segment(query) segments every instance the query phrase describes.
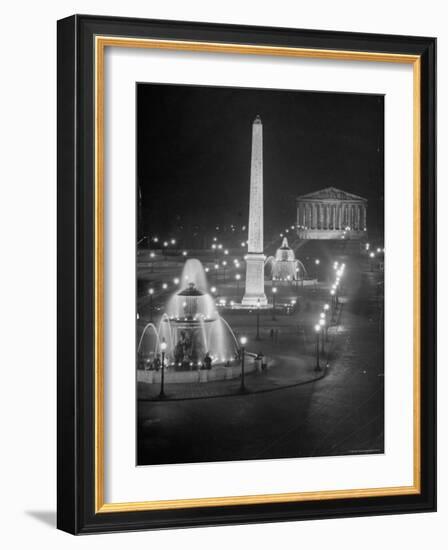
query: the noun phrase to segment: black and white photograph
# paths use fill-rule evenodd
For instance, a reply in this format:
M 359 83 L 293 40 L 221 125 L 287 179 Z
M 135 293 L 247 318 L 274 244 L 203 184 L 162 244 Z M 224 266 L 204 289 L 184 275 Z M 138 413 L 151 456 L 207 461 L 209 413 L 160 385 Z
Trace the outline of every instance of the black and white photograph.
M 136 267 L 136 302 L 137 466 L 145 465 L 384 454 L 384 95 L 182 85 L 139 82 L 136 86 Z

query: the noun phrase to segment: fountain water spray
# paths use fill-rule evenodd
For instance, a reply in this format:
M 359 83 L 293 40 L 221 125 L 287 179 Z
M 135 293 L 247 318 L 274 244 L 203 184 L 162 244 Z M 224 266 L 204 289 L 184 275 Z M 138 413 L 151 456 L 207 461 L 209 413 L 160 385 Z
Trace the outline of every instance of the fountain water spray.
M 146 326 L 140 339 L 138 350 L 144 348 L 142 344 L 148 336 L 154 333 L 158 336 L 148 343 L 152 356 L 160 353 L 160 342 L 164 339 L 167 344 L 167 348 L 165 353 L 168 363 L 175 367 L 190 367 L 202 365 L 206 354 L 209 354 L 213 364 L 232 362 L 238 355 L 238 344 L 232 330 L 226 321 L 219 315 L 212 297 L 208 292 L 208 285 L 204 269 L 201 262 L 196 259 L 188 259 L 184 265 L 181 277 L 181 290 L 171 296 L 168 300 L 157 330 L 150 330 L 150 323 Z

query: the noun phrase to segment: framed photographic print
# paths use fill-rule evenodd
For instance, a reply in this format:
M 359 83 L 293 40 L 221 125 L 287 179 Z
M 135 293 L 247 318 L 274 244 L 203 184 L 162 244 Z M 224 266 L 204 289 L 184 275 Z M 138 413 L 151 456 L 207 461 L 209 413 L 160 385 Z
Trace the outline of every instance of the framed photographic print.
M 435 396 L 435 39 L 76 15 L 58 22 L 58 527 L 72 534 L 432 511 L 436 509 Z

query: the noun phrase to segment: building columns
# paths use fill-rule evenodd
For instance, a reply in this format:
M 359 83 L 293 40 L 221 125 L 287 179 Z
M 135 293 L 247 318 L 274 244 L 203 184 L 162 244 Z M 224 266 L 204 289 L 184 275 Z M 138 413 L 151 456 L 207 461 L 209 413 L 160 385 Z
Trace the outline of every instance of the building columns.
M 367 223 L 366 217 L 367 215 L 366 206 L 360 202 L 343 201 L 339 202 L 328 200 L 330 201 L 309 200 L 297 205 L 297 221 L 298 231 L 303 230 L 331 231 L 344 231 L 346 227 L 350 227 L 350 231 L 364 231 Z

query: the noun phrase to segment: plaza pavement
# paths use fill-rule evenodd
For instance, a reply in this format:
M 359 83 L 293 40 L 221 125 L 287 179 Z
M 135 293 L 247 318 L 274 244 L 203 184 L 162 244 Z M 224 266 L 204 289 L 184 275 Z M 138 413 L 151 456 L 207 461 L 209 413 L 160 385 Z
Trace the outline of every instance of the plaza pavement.
M 351 454 L 382 453 L 384 449 L 384 374 L 382 340 L 382 323 L 378 297 L 378 275 L 362 273 L 362 266 L 357 265 L 348 272 L 346 284 L 350 291 L 349 302 L 344 306 L 337 331 L 333 339 L 328 368 L 322 378 L 313 381 L 314 343 L 312 328 L 328 292 L 326 285 L 302 295 L 311 304 L 308 312 L 304 308 L 290 316 L 279 314 L 274 322 L 268 312 L 260 318 L 261 342 L 255 340 L 255 316 L 244 316 L 228 319 L 237 331 L 248 336 L 248 351 L 265 353 L 265 346 L 272 347 L 269 337 L 269 329 L 274 325 L 279 329 L 278 356 L 282 360 L 266 374 L 247 376 L 246 380 L 250 393 L 242 395 L 238 394 L 239 380 L 224 383 L 226 395 L 214 397 L 215 388 L 208 384 L 192 385 L 188 388 L 165 388 L 172 400 L 154 401 L 154 394 L 149 394 L 138 402 L 138 464 L 181 463 L 211 461 L 323 456 Z M 294 356 L 295 361 L 283 363 L 285 353 L 287 361 Z M 304 328 L 301 333 L 297 329 L 300 324 Z

